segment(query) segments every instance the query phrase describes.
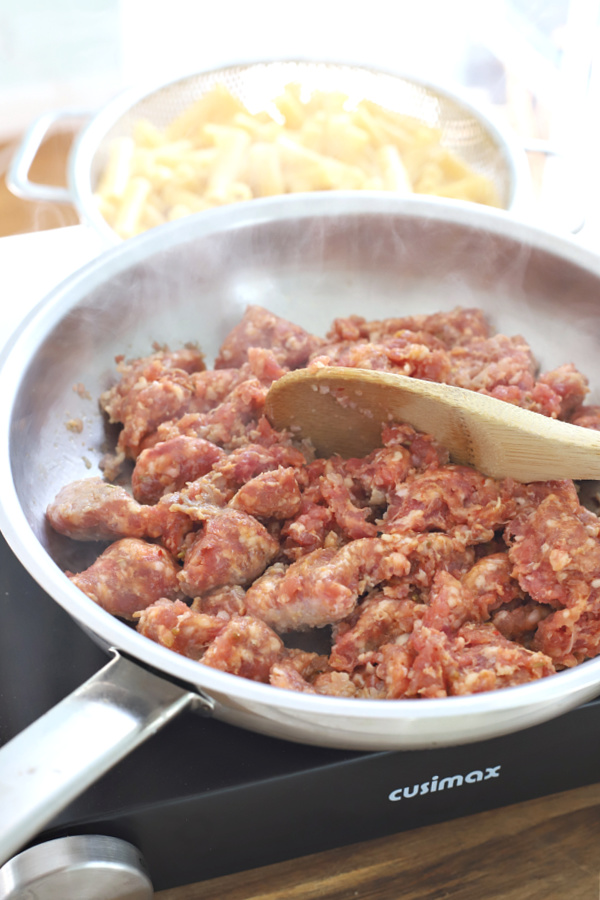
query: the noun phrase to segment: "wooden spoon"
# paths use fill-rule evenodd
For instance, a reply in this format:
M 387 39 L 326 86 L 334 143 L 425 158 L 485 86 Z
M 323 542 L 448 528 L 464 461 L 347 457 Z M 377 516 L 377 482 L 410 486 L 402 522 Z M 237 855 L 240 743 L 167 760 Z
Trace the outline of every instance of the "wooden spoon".
M 273 384 L 266 398 L 266 415 L 275 429 L 289 429 L 300 437 L 311 439 L 318 456 L 362 457 L 381 445 L 382 424 L 408 423 L 418 430 L 432 435 L 449 450 L 452 461 L 473 466 L 485 474 L 495 478 L 510 477 L 523 482 L 565 479 L 600 480 L 600 432 L 555 420 L 473 391 L 380 371 L 338 367 L 326 367 L 319 369 L 301 369 L 288 373 Z

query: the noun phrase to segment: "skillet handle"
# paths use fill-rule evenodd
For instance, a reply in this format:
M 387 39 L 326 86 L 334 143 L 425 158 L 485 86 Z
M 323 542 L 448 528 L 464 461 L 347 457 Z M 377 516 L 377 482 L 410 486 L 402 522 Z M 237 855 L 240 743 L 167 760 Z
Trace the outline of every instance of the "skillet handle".
M 0 865 L 20 849 L 70 802 L 135 747 L 153 734 L 191 703 L 202 699 L 198 694 L 183 689 L 116 654 L 107 665 L 48 712 L 0 748 Z

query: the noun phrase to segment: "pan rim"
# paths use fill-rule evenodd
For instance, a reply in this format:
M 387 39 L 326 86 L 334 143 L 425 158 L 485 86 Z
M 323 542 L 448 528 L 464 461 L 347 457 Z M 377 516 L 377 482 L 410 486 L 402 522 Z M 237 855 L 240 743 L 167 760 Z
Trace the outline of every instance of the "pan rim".
M 497 234 L 556 254 L 600 276 L 600 257 L 573 240 L 519 220 L 500 210 L 475 208 L 468 202 L 448 204 L 435 198 L 411 198 L 339 192 L 334 198 L 330 193 L 271 198 L 195 216 L 165 225 L 111 248 L 67 278 L 31 311 L 0 355 L 0 478 L 4 488 L 0 500 L 0 528 L 12 549 L 38 583 L 82 626 L 89 629 L 107 644 L 121 649 L 164 674 L 192 684 L 209 694 L 233 695 L 239 700 L 307 715 L 320 714 L 329 717 L 393 721 L 399 717 L 416 721 L 453 719 L 458 713 L 466 716 L 532 709 L 548 700 L 548 683 L 563 686 L 561 697 L 568 703 L 569 697 L 590 699 L 600 692 L 600 657 L 538 681 L 481 694 L 415 701 L 362 699 L 307 694 L 279 689 L 215 670 L 156 645 L 93 603 L 69 581 L 36 537 L 19 504 L 10 464 L 9 439 L 12 405 L 7 388 L 25 354 L 25 344 L 39 336 L 81 297 L 81 291 L 101 283 L 108 261 L 116 265 L 113 274 L 142 260 L 159 248 L 163 250 L 181 242 L 182 234 L 194 238 L 232 226 L 241 228 L 267 221 L 305 216 L 370 215 L 388 211 L 401 216 L 428 216 L 468 227 L 485 227 Z M 550 690 L 554 701 L 559 691 Z

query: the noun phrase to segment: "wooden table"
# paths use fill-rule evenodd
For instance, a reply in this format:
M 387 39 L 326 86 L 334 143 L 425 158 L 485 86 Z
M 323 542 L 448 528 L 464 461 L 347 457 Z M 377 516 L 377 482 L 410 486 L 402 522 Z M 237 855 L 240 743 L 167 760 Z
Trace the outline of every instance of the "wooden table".
M 340 900 L 525 900 L 598 900 L 600 896 L 600 783 L 552 796 L 299 859 L 158 893 L 157 900 Z M 76 213 L 68 207 L 26 203 L 15 198 L 0 184 L 0 236 L 76 223 Z M 64 160 L 70 138 L 59 135 L 44 145 L 31 176 L 49 183 L 63 182 Z M 600 752 L 598 775 L 600 781 Z

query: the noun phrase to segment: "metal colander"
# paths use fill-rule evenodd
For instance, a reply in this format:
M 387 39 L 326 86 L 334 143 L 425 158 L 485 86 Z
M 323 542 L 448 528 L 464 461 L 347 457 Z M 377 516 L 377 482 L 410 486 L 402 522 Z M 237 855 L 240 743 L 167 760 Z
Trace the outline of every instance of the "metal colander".
M 201 96 L 219 84 L 223 85 L 252 112 L 267 108 L 289 83 L 299 84 L 303 90 L 339 91 L 347 95 L 351 101 L 369 100 L 388 110 L 415 118 L 441 131 L 441 145 L 461 159 L 476 172 L 486 177 L 493 183 L 502 209 L 519 212 L 529 201 L 529 170 L 523 149 L 487 115 L 453 93 L 432 84 L 363 66 L 332 62 L 287 60 L 242 63 L 193 74 L 143 93 L 126 93 L 109 104 L 83 129 L 74 145 L 69 162 L 67 196 L 43 197 L 74 203 L 81 217 L 112 242 L 121 240 L 102 217 L 94 200 L 93 193 L 101 173 L 106 166 L 110 144 L 116 138 L 132 135 L 134 124 L 142 118 L 162 129 L 188 108 Z M 7 179 L 14 193 L 31 198 L 31 181 L 24 184 L 23 172 L 19 178 L 17 159 Z

